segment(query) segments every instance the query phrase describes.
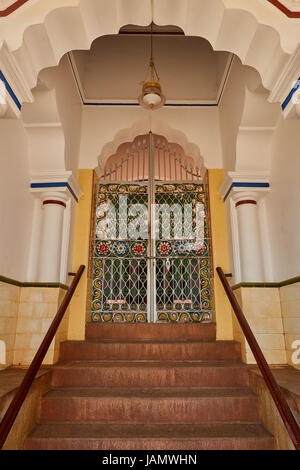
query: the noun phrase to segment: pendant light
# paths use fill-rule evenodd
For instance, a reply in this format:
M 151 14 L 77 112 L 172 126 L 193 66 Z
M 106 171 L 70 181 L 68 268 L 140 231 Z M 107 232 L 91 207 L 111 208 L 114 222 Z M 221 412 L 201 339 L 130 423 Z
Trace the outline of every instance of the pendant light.
M 142 82 L 142 91 L 139 97 L 139 102 L 141 106 L 147 109 L 154 110 L 159 108 L 164 105 L 166 100 L 164 95 L 162 94 L 162 90 L 159 81 L 160 80 L 155 66 L 153 55 L 153 21 L 151 24 L 151 47 L 148 76 L 149 78 Z

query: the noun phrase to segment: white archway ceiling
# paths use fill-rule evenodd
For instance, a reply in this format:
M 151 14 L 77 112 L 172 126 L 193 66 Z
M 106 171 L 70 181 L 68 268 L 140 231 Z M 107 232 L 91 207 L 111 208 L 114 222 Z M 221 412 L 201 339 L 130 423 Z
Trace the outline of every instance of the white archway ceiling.
M 173 24 L 182 28 L 186 35 L 201 36 L 208 40 L 215 50 L 225 50 L 236 54 L 244 64 L 252 66 L 258 70 L 267 89 L 271 90 L 278 76 L 279 71 L 287 64 L 290 53 L 294 52 L 300 40 L 299 22 L 290 20 L 283 15 L 268 2 L 264 3 L 260 0 L 153 0 L 154 10 L 154 23 L 159 24 Z M 15 51 L 15 55 L 31 88 L 35 86 L 38 74 L 43 68 L 57 65 L 60 59 L 66 52 L 76 49 L 89 49 L 93 40 L 105 34 L 116 34 L 123 25 L 128 24 L 148 25 L 151 21 L 151 0 L 45 0 L 37 2 L 28 2 L 17 12 L 0 20 L 0 34 L 7 43 L 10 49 Z

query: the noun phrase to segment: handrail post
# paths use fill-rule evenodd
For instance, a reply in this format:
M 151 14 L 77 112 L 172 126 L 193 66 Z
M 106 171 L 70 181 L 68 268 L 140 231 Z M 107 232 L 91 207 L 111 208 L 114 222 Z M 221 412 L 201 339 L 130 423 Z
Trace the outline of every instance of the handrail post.
M 226 293 L 239 323 L 248 343 L 255 358 L 258 366 L 264 378 L 273 399 L 296 450 L 300 450 L 300 429 L 276 381 L 257 341 L 237 300 L 230 285 L 229 284 L 221 267 L 217 267 L 216 269 Z
M 16 394 L 10 404 L 0 424 L 0 448 L 1 450 L 11 429 L 36 375 L 41 365 L 65 313 L 83 273 L 85 266 L 81 265 L 78 270 L 50 326 L 25 375 L 18 389 Z

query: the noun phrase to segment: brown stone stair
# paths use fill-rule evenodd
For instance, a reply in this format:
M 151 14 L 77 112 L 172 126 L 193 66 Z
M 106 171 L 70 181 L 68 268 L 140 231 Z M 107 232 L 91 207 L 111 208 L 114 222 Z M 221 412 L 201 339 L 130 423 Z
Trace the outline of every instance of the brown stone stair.
M 155 425 L 143 424 L 125 425 L 104 423 L 99 424 L 84 423 L 80 424 L 66 423 L 54 424 L 40 424 L 26 440 L 26 450 L 73 450 L 77 449 L 84 450 L 270 450 L 274 449 L 274 438 L 261 424 L 219 423 L 208 423 L 195 425 L 191 424 L 163 424 Z
M 180 450 L 211 449 L 273 449 L 276 441 L 260 422 L 257 396 L 249 389 L 248 367 L 241 363 L 240 344 L 233 341 L 215 341 L 215 324 L 199 325 L 193 324 L 177 325 L 139 324 L 135 325 L 117 324 L 87 324 L 86 341 L 68 341 L 61 344 L 61 362 L 53 367 L 52 388 L 42 399 L 39 423 L 25 441 L 25 449 L 164 449 Z
M 171 423 L 227 422 L 234 421 L 256 422 L 259 420 L 257 398 L 249 389 L 239 388 L 230 389 L 216 388 L 149 388 L 145 389 L 125 388 L 102 388 L 54 389 L 45 395 L 42 400 L 41 415 L 41 421 L 52 422 L 62 421 L 67 422 L 92 422 L 131 423 Z

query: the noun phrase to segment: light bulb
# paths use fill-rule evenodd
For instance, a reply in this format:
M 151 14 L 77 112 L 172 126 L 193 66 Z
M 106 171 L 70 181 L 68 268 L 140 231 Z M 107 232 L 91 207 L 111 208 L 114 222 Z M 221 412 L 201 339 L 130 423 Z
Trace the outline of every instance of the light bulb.
M 148 106 L 151 107 L 159 105 L 161 102 L 161 98 L 158 94 L 154 93 L 149 93 L 143 96 L 143 101 L 147 107 Z

